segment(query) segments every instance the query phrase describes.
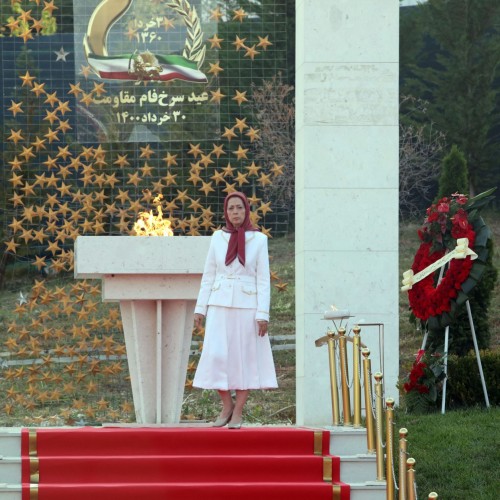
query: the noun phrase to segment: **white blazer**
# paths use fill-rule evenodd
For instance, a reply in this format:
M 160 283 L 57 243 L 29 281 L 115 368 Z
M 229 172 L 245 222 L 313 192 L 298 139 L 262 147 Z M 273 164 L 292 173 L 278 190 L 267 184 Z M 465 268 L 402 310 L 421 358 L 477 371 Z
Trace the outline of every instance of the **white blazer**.
M 195 309 L 195 313 L 206 315 L 208 305 L 239 308 L 251 308 L 256 309 L 256 320 L 269 320 L 270 294 L 270 278 L 267 236 L 257 231 L 246 231 L 245 236 L 245 266 L 242 266 L 237 257 L 226 267 L 225 260 L 230 234 L 218 229 L 213 234 L 202 278 L 200 291 Z

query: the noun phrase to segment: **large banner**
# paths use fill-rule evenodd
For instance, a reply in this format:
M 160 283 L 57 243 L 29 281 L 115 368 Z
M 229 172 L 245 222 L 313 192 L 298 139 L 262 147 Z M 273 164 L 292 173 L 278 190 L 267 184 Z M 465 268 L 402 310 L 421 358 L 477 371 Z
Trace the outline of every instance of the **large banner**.
M 155 2 L 148 0 L 92 0 L 84 2 L 74 0 L 74 24 L 75 70 L 80 88 L 90 96 L 80 104 L 77 120 L 78 138 L 79 143 L 91 143 L 99 140 L 127 142 L 201 141 L 214 139 L 219 126 L 219 107 L 209 96 L 209 60 L 215 56 L 205 43 L 206 34 L 215 32 L 216 22 L 204 14 L 200 0 L 185 1 Z

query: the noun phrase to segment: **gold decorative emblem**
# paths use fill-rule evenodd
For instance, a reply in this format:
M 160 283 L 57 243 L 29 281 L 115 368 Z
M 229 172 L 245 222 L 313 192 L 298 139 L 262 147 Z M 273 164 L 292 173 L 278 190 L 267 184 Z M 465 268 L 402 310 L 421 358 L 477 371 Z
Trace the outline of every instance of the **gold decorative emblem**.
M 95 9 L 89 21 L 87 32 L 83 42 L 85 55 L 90 66 L 99 77 L 104 79 L 127 80 L 152 80 L 165 81 L 177 79 L 203 83 L 208 81 L 205 75 L 200 69 L 205 59 L 206 47 L 203 43 L 203 35 L 199 18 L 195 8 L 186 0 L 171 0 L 165 3 L 165 6 L 175 11 L 183 20 L 187 30 L 187 35 L 182 55 L 168 55 L 154 54 L 148 51 L 137 53 L 113 56 L 108 54 L 107 45 L 108 35 L 112 27 L 128 10 L 132 4 L 134 0 L 102 0 Z

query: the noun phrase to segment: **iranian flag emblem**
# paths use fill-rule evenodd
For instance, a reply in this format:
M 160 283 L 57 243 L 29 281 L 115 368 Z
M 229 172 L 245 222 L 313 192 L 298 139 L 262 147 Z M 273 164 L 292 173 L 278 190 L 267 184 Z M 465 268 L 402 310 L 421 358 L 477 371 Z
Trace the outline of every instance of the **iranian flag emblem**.
M 145 52 L 140 54 L 125 54 L 113 56 L 100 56 L 90 53 L 87 57 L 88 63 L 100 78 L 104 79 L 123 80 L 148 80 L 167 81 L 176 79 L 181 80 L 200 83 L 208 82 L 206 75 L 197 68 L 197 64 L 180 55 L 157 56 L 149 52 Z
M 203 40 L 203 34 L 199 18 L 194 8 L 189 4 L 188 0 L 170 0 L 166 6 L 174 10 L 183 20 L 186 27 L 186 41 L 182 54 L 156 55 L 147 50 L 141 53 L 135 52 L 131 54 L 109 55 L 107 48 L 107 37 L 112 27 L 129 9 L 133 0 L 102 0 L 91 15 L 86 35 L 83 40 L 84 52 L 89 65 L 97 75 L 103 79 L 122 80 L 154 80 L 159 81 L 180 80 L 203 83 L 207 82 L 207 77 L 200 69 L 204 61 L 206 49 Z

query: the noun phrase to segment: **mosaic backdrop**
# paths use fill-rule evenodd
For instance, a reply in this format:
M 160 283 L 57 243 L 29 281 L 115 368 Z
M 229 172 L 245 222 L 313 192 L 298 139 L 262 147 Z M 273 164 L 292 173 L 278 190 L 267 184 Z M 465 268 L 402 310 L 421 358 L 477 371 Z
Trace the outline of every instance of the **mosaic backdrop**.
M 133 225 L 143 212 L 162 210 L 176 235 L 209 235 L 222 224 L 222 199 L 235 189 L 245 192 L 251 200 L 253 221 L 269 236 L 287 233 L 290 209 L 275 195 L 292 168 L 285 154 L 265 154 L 273 148 L 261 122 L 278 91 L 286 98 L 281 81 L 286 72 L 286 1 L 246 2 L 191 0 L 74 0 L 4 0 L 0 5 L 0 85 L 2 92 L 2 181 L 0 190 L 1 284 L 16 294 L 11 308 L 1 312 L 0 380 L 7 396 L 0 405 L 0 414 L 48 424 L 84 421 L 134 420 L 119 311 L 117 305 L 101 305 L 100 283 L 73 280 L 73 244 L 78 235 L 107 235 L 134 234 Z M 196 363 L 195 356 L 189 366 L 188 389 Z M 195 332 L 194 338 L 201 348 L 203 332 Z M 280 113 L 276 113 L 275 129 L 280 131 Z M 274 273 L 275 286 L 286 287 Z

